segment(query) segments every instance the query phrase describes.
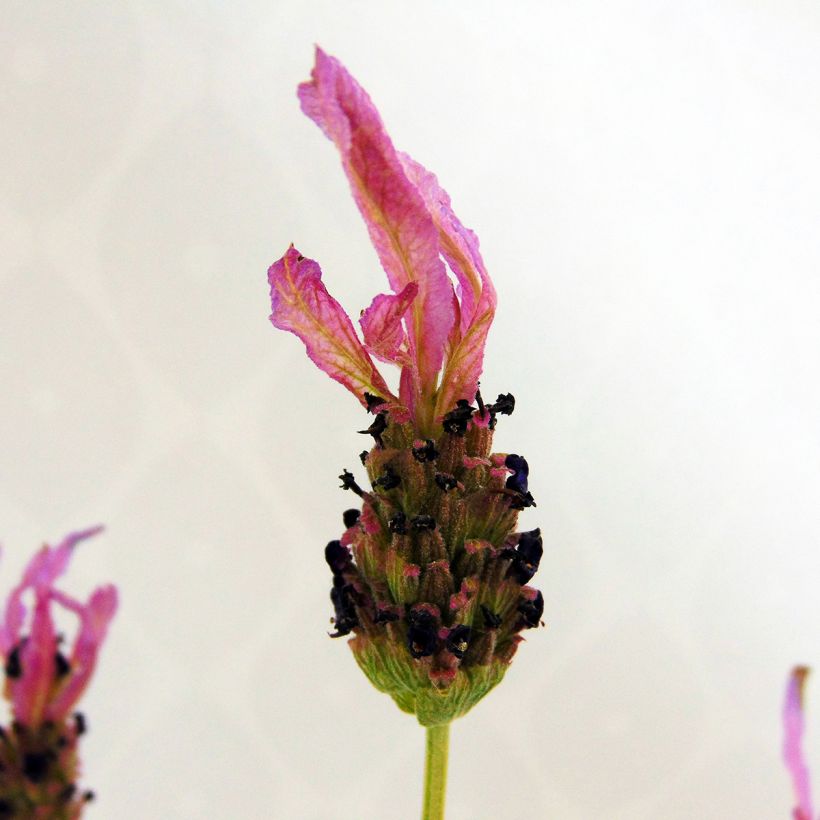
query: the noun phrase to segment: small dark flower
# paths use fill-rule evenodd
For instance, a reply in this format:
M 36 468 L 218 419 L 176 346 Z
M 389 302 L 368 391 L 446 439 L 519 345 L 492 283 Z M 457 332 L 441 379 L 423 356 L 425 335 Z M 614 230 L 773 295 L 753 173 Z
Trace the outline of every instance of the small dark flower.
M 470 627 L 462 624 L 455 627 L 449 631 L 446 641 L 446 648 L 459 659 L 463 658 L 467 650 L 471 636 L 472 631 Z
M 365 391 L 364 394 L 365 400 L 367 407 L 367 412 L 374 413 L 377 408 L 387 403 L 385 399 L 381 397 Z
M 440 489 L 445 492 L 457 488 L 458 483 L 455 477 L 451 475 L 442 473 L 436 473 L 434 477 L 435 482 Z
M 489 410 L 491 414 L 511 415 L 513 413 L 515 406 L 515 399 L 513 395 L 509 393 L 505 394 L 499 394 L 499 395 L 495 403 L 489 406 Z
M 376 443 L 379 447 L 383 447 L 382 435 L 387 428 L 387 415 L 384 411 L 377 414 L 375 419 L 371 425 L 365 430 L 357 431 L 361 434 L 372 435 Z
M 342 474 L 338 477 L 342 481 L 341 488 L 346 490 L 350 490 L 360 497 L 364 495 L 364 492 L 356 481 L 354 476 L 346 469 L 344 469 Z
M 506 487 L 522 495 L 527 493 L 528 489 L 528 478 L 529 468 L 526 459 L 516 454 L 509 454 L 506 458 L 505 465 L 508 469 L 513 470 L 513 474 L 507 478 Z
M 401 483 L 401 478 L 393 469 L 390 465 L 386 465 L 383 474 L 373 482 L 373 487 L 380 487 L 385 490 L 390 490 L 398 487 Z
M 423 610 L 419 611 L 411 611 L 407 616 L 408 627 L 407 638 L 408 649 L 413 658 L 419 658 L 432 655 L 436 651 L 438 644 L 438 630 L 435 618 L 429 612 Z
M 542 592 L 538 590 L 532 599 L 526 598 L 519 602 L 518 611 L 521 615 L 522 626 L 526 628 L 533 628 L 538 626 L 544 610 L 544 602 Z
M 406 523 L 406 516 L 403 512 L 399 511 L 388 519 L 388 528 L 390 532 L 398 534 L 404 534 L 407 532 Z
M 335 610 L 334 623 L 336 630 L 330 637 L 339 637 L 349 634 L 359 623 L 355 608 L 353 597 L 354 591 L 352 585 L 346 584 L 340 575 L 334 575 L 334 580 L 330 595 Z
M 439 454 L 432 439 L 427 439 L 419 446 L 414 446 L 412 450 L 412 454 L 415 459 L 420 462 L 431 462 L 435 460 Z
M 514 550 L 506 550 L 504 556 L 511 558 L 511 564 L 507 573 L 507 577 L 514 577 L 519 583 L 523 585 L 529 582 L 536 572 L 543 554 L 543 543 L 539 528 L 532 531 L 520 533 L 518 544 Z
M 326 545 L 325 552 L 325 559 L 334 574 L 338 574 L 343 572 L 351 566 L 352 562 L 352 557 L 349 549 L 341 544 L 339 540 L 335 540 L 330 542 Z
M 374 620 L 375 623 L 383 623 L 392 622 L 398 620 L 400 616 L 394 609 L 387 606 L 380 606 L 377 610 Z
M 348 529 L 357 523 L 361 515 L 360 510 L 354 508 L 346 510 L 343 514 L 343 522 L 345 529 Z
M 411 527 L 415 530 L 432 530 L 436 529 L 436 521 L 434 517 L 429 515 L 422 515 L 413 516 L 410 520 Z
M 456 435 L 464 435 L 467 430 L 468 423 L 472 417 L 474 409 L 466 399 L 458 399 L 455 409 L 445 414 L 442 424 L 444 431 Z

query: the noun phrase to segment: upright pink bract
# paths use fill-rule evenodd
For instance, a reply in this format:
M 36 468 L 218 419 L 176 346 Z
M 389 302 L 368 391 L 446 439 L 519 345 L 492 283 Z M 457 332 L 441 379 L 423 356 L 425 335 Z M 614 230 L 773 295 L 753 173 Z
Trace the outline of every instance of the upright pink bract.
M 343 310 L 319 283 L 318 264 L 306 259 L 301 264 L 313 267 L 312 299 L 284 297 L 302 289 L 294 285 L 292 249 L 268 270 L 273 306 L 271 320 L 275 326 L 292 331 L 302 339 L 316 365 L 344 385 L 367 407 L 366 392 L 407 408 L 420 432 L 428 430 L 462 399 L 473 401 L 482 367 L 484 346 L 496 305 L 496 295 L 483 263 L 475 235 L 461 224 L 434 175 L 407 156 L 396 151 L 371 100 L 338 60 L 317 49 L 311 80 L 299 86 L 298 94 L 303 110 L 336 145 L 356 203 L 395 295 L 378 295 L 361 319 L 365 345 L 361 344 Z M 367 353 L 401 368 L 399 400 L 390 393 Z
M 109 584 L 96 589 L 85 604 L 56 589 L 55 582 L 65 572 L 77 543 L 102 531 L 100 526 L 68 535 L 57 547 L 44 546 L 31 560 L 20 583 L 12 591 L 7 602 L 4 622 L 0 626 L 0 647 L 6 670 L 6 694 L 10 701 L 15 719 L 29 730 L 36 730 L 45 720 L 60 724 L 68 717 L 88 684 L 95 667 L 98 653 L 117 606 L 117 590 Z M 77 615 L 79 625 L 74 642 L 67 654 L 63 654 L 52 614 L 54 603 Z M 30 616 L 23 599 L 28 593 L 33 598 Z
M 803 689 L 809 670 L 805 667 L 794 667 L 787 684 L 783 709 L 784 734 L 783 755 L 786 766 L 791 776 L 797 804 L 793 811 L 793 820 L 813 820 L 813 813 L 809 772 L 805 762 L 802 747 L 802 742 L 805 726 L 803 711 Z

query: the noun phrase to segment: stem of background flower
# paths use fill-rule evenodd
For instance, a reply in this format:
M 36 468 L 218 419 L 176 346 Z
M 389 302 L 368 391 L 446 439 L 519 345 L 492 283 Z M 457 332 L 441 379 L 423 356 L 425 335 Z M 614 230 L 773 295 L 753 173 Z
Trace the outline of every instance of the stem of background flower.
M 444 816 L 449 742 L 449 724 L 428 727 L 426 731 L 426 748 L 424 794 L 422 820 L 444 820 Z

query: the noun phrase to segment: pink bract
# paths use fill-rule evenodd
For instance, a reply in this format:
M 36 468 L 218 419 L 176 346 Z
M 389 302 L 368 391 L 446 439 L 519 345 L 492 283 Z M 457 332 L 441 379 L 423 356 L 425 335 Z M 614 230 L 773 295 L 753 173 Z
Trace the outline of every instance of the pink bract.
M 786 766 L 791 776 L 797 804 L 793 811 L 793 820 L 812 820 L 813 816 L 809 772 L 803 755 L 802 742 L 805 726 L 803 710 L 803 692 L 805 681 L 809 671 L 806 667 L 794 667 L 788 681 L 785 696 L 783 710 L 784 736 L 783 755 Z
M 268 270 L 272 301 L 271 321 L 276 327 L 294 332 L 305 344 L 310 358 L 324 371 L 348 388 L 367 407 L 366 393 L 385 399 L 393 408 L 406 407 L 419 430 L 427 430 L 462 399 L 473 401 L 481 372 L 485 342 L 495 312 L 496 295 L 481 258 L 477 237 L 455 217 L 448 197 L 434 175 L 406 155 L 396 151 L 370 98 L 339 61 L 317 49 L 311 80 L 298 87 L 302 109 L 336 145 L 355 200 L 394 293 L 377 295 L 361 319 L 364 343 L 360 341 L 347 314 L 323 287 L 319 265 L 302 257 L 293 247 Z M 393 396 L 369 356 L 401 367 L 399 397 Z
M 70 714 L 89 682 L 109 624 L 117 608 L 117 592 L 115 587 L 108 585 L 96 589 L 85 604 L 55 588 L 56 580 L 65 572 L 76 545 L 83 540 L 99 533 L 102 527 L 93 528 L 70 534 L 56 547 L 44 546 L 30 561 L 19 584 L 13 589 L 7 601 L 4 621 L 0 627 L 0 648 L 7 671 L 6 694 L 10 701 L 15 719 L 26 728 L 35 729 L 45 721 L 62 722 Z M 73 644 L 67 654 L 62 654 L 59 637 L 51 613 L 54 604 L 73 612 L 80 622 Z M 30 593 L 32 606 L 27 608 L 24 599 Z

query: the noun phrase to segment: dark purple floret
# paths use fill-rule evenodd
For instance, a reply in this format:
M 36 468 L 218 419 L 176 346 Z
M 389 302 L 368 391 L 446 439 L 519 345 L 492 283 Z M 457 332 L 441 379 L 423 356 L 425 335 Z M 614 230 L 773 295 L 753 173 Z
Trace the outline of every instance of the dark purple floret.
M 415 459 L 420 462 L 432 462 L 437 458 L 439 454 L 435 447 L 435 442 L 431 439 L 427 439 L 421 447 L 414 447 L 412 450 L 412 454 Z
M 540 620 L 543 614 L 544 606 L 543 594 L 539 590 L 533 600 L 522 600 L 519 604 L 518 611 L 521 615 L 521 625 L 525 628 L 533 628 L 539 626 Z
M 382 434 L 387 428 L 387 412 L 381 412 L 377 414 L 375 419 L 371 425 L 365 430 L 357 431 L 361 434 L 372 435 L 376 444 L 381 448 L 384 446 L 382 438 Z
M 449 631 L 446 641 L 446 647 L 457 659 L 462 659 L 467 650 L 471 636 L 472 631 L 470 627 L 462 624 L 455 627 Z
M 383 473 L 373 483 L 374 488 L 376 487 L 380 487 L 385 490 L 390 490 L 398 487 L 401 483 L 401 478 L 393 469 L 389 464 L 385 468 Z
M 503 553 L 505 557 L 510 557 L 511 563 L 506 577 L 514 577 L 522 586 L 530 581 L 538 569 L 543 552 L 543 543 L 539 528 L 532 531 L 521 533 L 515 550 L 508 550 Z
M 353 526 L 358 522 L 361 513 L 359 509 L 353 508 L 343 512 L 343 523 L 346 530 Z
M 408 627 L 407 640 L 408 649 L 413 658 L 419 658 L 432 655 L 436 651 L 438 644 L 438 630 L 436 620 L 431 613 L 423 611 L 411 611 L 407 616 Z
M 374 619 L 374 623 L 383 623 L 392 622 L 398 620 L 400 616 L 394 609 L 384 606 L 380 606 L 377 610 Z
M 354 476 L 345 468 L 339 478 L 342 482 L 341 487 L 343 489 L 353 491 L 356 495 L 363 496 L 364 492 L 356 481 Z
M 388 528 L 390 532 L 398 534 L 405 534 L 407 531 L 407 523 L 406 516 L 403 512 L 399 511 L 388 519 Z
M 513 470 L 513 474 L 507 478 L 506 485 L 507 488 L 523 495 L 527 493 L 528 489 L 528 476 L 529 470 L 527 462 L 523 457 L 516 454 L 509 454 L 505 460 L 505 465 L 508 469 Z
M 325 558 L 334 575 L 341 573 L 348 569 L 352 563 L 352 557 L 349 549 L 341 544 L 339 540 L 330 541 L 326 546 L 325 551 Z
M 455 477 L 451 475 L 442 473 L 436 473 L 434 477 L 435 482 L 440 489 L 445 492 L 456 488 L 458 483 Z
M 509 505 L 511 509 L 518 510 L 522 510 L 529 507 L 537 506 L 535 500 L 530 492 L 524 493 L 516 493 L 511 499 Z
M 367 406 L 367 412 L 374 413 L 379 406 L 386 404 L 386 400 L 379 396 L 366 392 L 365 391 L 364 396 Z
M 515 407 L 515 400 L 512 394 L 500 394 L 494 404 L 488 405 L 487 409 L 490 415 L 489 428 L 494 431 L 497 421 L 497 415 L 511 415 Z
M 511 415 L 515 408 L 515 397 L 510 393 L 505 394 L 499 394 L 494 404 L 489 407 L 490 412 L 494 414 Z
M 411 527 L 415 530 L 432 530 L 436 529 L 436 521 L 434 517 L 429 515 L 415 515 L 410 520 Z
M 474 409 L 465 398 L 457 401 L 456 408 L 445 415 L 443 419 L 442 425 L 445 432 L 457 435 L 463 435 L 467 432 L 468 423 L 472 416 Z
M 358 618 L 356 614 L 353 597 L 354 591 L 352 585 L 345 583 L 341 575 L 334 575 L 334 580 L 330 595 L 335 610 L 334 623 L 337 630 L 329 636 L 336 638 L 349 634 L 354 627 L 358 626 Z

